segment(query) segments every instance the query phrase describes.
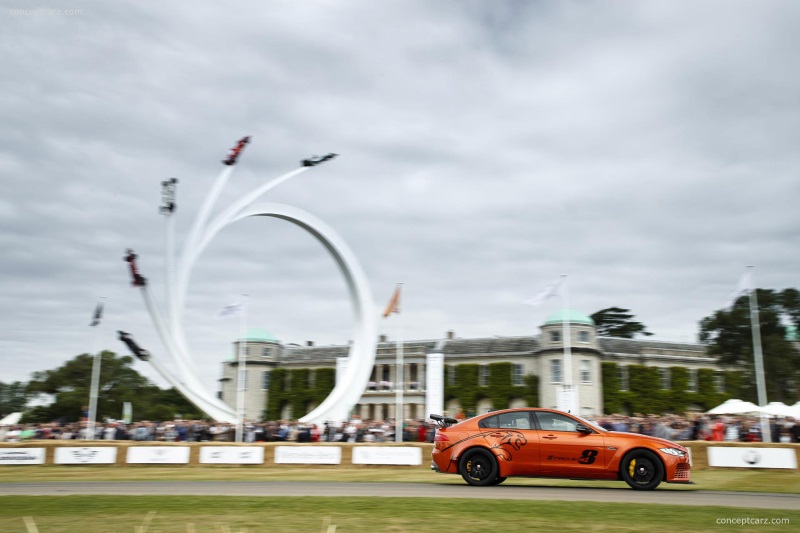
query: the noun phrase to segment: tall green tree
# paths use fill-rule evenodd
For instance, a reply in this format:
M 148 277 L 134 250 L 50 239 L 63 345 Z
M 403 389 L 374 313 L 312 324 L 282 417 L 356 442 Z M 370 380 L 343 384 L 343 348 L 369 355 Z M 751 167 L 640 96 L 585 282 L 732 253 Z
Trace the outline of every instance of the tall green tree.
M 0 419 L 11 413 L 22 411 L 27 403 L 30 396 L 26 390 L 27 385 L 19 381 L 7 384 L 0 381 Z
M 597 335 L 604 337 L 633 338 L 637 334 L 648 336 L 654 335 L 650 332 L 646 331 L 646 326 L 638 321 L 633 320 L 634 315 L 630 313 L 630 310 L 617 307 L 612 307 L 598 311 L 590 316 L 597 326 Z
M 101 366 L 97 407 L 97 420 L 122 418 L 123 404 L 128 401 L 132 404 L 134 420 L 171 420 L 177 413 L 186 418 L 202 418 L 201 412 L 173 390 L 164 391 L 142 376 L 132 366 L 134 359 L 130 356 L 116 356 L 113 352 L 105 351 L 101 353 Z M 46 422 L 57 420 L 71 422 L 78 421 L 85 411 L 89 402 L 92 368 L 94 356 L 89 354 L 80 354 L 57 369 L 34 373 L 26 389 L 29 394 L 49 394 L 55 399 L 50 405 L 38 406 L 26 414 L 25 421 Z
M 787 317 L 795 327 L 800 319 L 800 299 L 795 289 L 787 289 L 781 292 L 765 289 L 757 289 L 758 315 L 767 395 L 768 401 L 795 402 L 800 394 L 800 352 L 796 343 L 789 340 L 787 327 L 782 323 L 781 317 Z M 741 390 L 745 400 L 758 402 L 754 361 L 754 345 L 752 333 L 749 297 L 744 295 L 738 299 L 732 307 L 720 310 L 700 321 L 700 342 L 706 344 L 708 354 L 716 358 L 722 366 L 743 370 L 744 374 Z

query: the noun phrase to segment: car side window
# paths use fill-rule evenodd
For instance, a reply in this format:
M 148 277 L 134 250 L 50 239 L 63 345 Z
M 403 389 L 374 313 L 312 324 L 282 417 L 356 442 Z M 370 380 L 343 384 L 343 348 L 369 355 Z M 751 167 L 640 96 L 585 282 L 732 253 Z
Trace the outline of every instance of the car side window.
M 496 428 L 500 427 L 498 424 L 498 415 L 487 417 L 483 419 L 479 422 L 479 427 L 484 428 Z
M 510 429 L 527 430 L 531 429 L 531 424 L 529 416 L 527 412 L 509 412 L 485 418 L 479 424 L 480 427 L 485 428 L 495 428 Z
M 545 412 L 537 412 L 536 415 L 541 429 L 545 431 L 564 431 L 575 432 L 578 422 L 571 418 L 557 413 Z

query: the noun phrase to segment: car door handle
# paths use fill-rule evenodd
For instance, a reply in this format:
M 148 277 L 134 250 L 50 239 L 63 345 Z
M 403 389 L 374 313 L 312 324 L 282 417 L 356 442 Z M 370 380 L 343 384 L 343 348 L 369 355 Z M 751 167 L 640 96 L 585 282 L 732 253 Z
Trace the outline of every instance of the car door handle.
M 542 438 L 550 440 L 556 439 L 557 437 L 553 435 L 546 435 L 548 436 L 543 436 Z

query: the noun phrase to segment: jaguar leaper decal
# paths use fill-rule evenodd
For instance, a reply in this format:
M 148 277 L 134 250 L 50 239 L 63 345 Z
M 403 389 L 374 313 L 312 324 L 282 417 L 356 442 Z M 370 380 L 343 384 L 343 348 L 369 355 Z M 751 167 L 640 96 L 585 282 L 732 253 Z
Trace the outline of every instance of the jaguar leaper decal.
M 527 444 L 527 440 L 522 432 L 509 430 L 491 430 L 471 435 L 452 444 L 443 449 L 442 452 L 447 450 L 464 442 L 475 439 L 483 439 L 495 453 L 498 458 L 509 462 L 513 457 L 511 452 L 519 450 Z

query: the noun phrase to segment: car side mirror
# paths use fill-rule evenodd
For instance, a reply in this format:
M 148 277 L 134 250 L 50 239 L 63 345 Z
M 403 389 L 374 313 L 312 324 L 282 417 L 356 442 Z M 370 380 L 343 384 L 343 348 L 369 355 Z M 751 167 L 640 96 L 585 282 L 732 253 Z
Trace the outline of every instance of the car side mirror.
M 577 432 L 584 433 L 588 434 L 593 432 L 594 431 L 590 428 L 583 424 L 579 423 L 578 425 L 577 423 L 576 428 L 575 428 Z

